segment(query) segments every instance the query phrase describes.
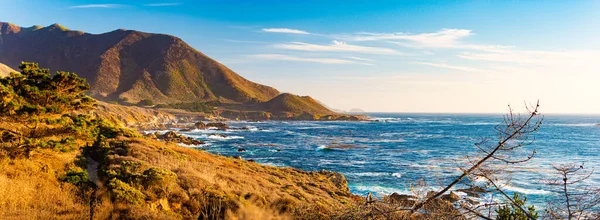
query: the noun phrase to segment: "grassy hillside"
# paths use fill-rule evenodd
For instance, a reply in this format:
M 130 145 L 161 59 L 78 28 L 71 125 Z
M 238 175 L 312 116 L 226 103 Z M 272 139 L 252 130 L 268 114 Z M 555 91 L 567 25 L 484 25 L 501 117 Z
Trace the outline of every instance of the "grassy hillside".
M 276 89 L 249 81 L 228 68 L 191 47 L 180 39 L 169 35 L 147 33 L 131 30 L 118 30 L 101 34 L 91 34 L 78 31 L 74 31 L 57 24 L 46 27 L 37 27 L 24 28 L 13 24 L 0 22 L 0 62 L 14 68 L 18 66 L 22 60 L 32 60 L 52 69 L 67 69 L 81 74 L 91 85 L 90 94 L 97 98 L 113 100 L 119 99 L 134 103 L 148 98 L 157 103 L 203 101 L 221 98 L 238 102 L 267 101 L 280 94 Z
M 265 110 L 275 113 L 287 112 L 294 113 L 319 114 L 336 114 L 309 96 L 299 96 L 287 93 L 285 93 L 280 95 L 265 103 L 261 104 L 261 107 Z
M 264 166 L 238 158 L 229 158 L 149 138 L 113 122 L 122 123 L 129 121 L 152 121 L 161 113 L 152 110 L 98 103 L 83 94 L 90 87 L 74 74 L 60 72 L 51 76 L 49 69 L 40 69 L 35 63 L 24 63 L 20 67 L 23 71 L 17 76 L 0 79 L 0 194 L 0 219 L 241 219 L 332 218 L 337 217 L 354 208 L 363 198 L 350 194 L 344 175 L 331 172 L 306 172 L 294 169 Z

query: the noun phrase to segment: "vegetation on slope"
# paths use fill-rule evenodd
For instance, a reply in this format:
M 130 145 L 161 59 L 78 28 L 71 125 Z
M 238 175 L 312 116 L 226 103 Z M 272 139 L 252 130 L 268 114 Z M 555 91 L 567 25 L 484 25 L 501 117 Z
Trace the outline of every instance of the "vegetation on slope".
M 95 114 L 95 101 L 84 94 L 89 87 L 84 80 L 71 73 L 61 72 L 51 75 L 48 69 L 40 69 L 35 63 L 22 63 L 22 73 L 0 80 L 0 193 L 0 219 L 81 219 L 86 218 L 101 219 L 114 218 L 133 219 L 223 219 L 266 219 L 295 217 L 300 218 L 334 218 L 353 208 L 362 198 L 350 194 L 343 175 L 330 172 L 306 172 L 288 168 L 269 167 L 240 159 L 228 158 L 143 137 L 136 132 L 104 120 L 105 113 Z M 101 103 L 106 110 L 119 107 Z
M 277 113 L 284 112 L 298 113 L 317 114 L 332 114 L 334 113 L 310 97 L 308 96 L 303 96 L 303 97 L 287 93 L 284 93 L 261 105 L 266 109 L 271 112 Z

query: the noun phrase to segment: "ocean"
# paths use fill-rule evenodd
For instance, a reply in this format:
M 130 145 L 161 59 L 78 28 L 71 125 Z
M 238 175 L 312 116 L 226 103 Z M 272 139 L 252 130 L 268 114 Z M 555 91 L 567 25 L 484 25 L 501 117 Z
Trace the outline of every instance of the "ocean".
M 196 147 L 212 153 L 228 156 L 237 156 L 263 164 L 284 167 L 291 167 L 309 171 L 319 171 L 323 169 L 342 173 L 346 176 L 351 192 L 360 195 L 365 195 L 370 192 L 380 197 L 396 192 L 400 194 L 411 194 L 410 188 L 420 180 L 425 180 L 431 190 L 440 189 L 441 185 L 448 183 L 461 173 L 458 168 L 467 166 L 467 156 L 473 156 L 478 151 L 474 144 L 485 138 L 495 138 L 494 126 L 502 122 L 502 115 L 450 114 L 414 114 L 366 113 L 378 121 L 360 122 L 275 121 L 257 122 L 227 122 L 231 127 L 240 128 L 246 127 L 246 130 L 197 130 L 181 133 L 204 141 L 208 144 Z M 545 115 L 542 127 L 535 135 L 535 141 L 526 149 L 538 151 L 535 157 L 527 163 L 507 167 L 511 175 L 511 182 L 502 187 L 509 193 L 515 192 L 527 195 L 530 202 L 539 205 L 546 204 L 546 201 L 560 198 L 560 188 L 545 184 L 549 179 L 558 178 L 551 165 L 569 163 L 584 164 L 584 171 L 599 170 L 591 176 L 586 184 L 600 186 L 600 125 L 600 116 Z M 482 197 L 474 200 L 490 200 L 491 198 Z M 341 146 L 335 149 L 326 146 Z

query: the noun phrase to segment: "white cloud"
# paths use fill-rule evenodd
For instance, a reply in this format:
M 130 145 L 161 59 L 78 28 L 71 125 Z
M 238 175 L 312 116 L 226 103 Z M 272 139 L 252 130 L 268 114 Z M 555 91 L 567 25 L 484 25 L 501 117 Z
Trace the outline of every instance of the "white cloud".
M 180 3 L 153 3 L 151 4 L 146 4 L 143 6 L 156 7 L 160 7 L 173 6 L 177 6 L 182 4 Z
M 305 35 L 310 34 L 309 32 L 302 30 L 293 29 L 285 28 L 265 28 L 261 30 L 265 32 L 275 33 L 279 33 L 294 34 L 303 34 Z
M 375 60 L 360 57 L 350 56 L 351 57 L 347 57 L 347 58 L 355 60 L 364 61 L 373 61 Z
M 439 63 L 421 62 L 415 62 L 415 64 L 431 66 L 436 67 L 449 69 L 462 71 L 473 72 L 481 72 L 484 71 L 476 68 L 464 66 L 451 65 L 443 63 Z
M 419 48 L 435 48 L 458 49 L 480 50 L 487 51 L 499 51 L 512 48 L 512 46 L 496 45 L 490 45 L 468 44 L 462 42 L 461 40 L 474 35 L 472 30 L 462 29 L 449 29 L 445 28 L 433 33 L 422 33 L 418 34 L 402 33 L 374 33 L 364 32 L 349 36 L 339 36 L 343 39 L 347 39 L 349 41 L 383 41 L 399 45 L 404 47 Z
M 118 4 L 88 4 L 86 5 L 80 5 L 72 6 L 68 7 L 71 9 L 75 9 L 92 8 L 115 8 L 123 6 L 124 5 Z
M 327 64 L 353 64 L 372 65 L 367 63 L 357 62 L 350 60 L 339 59 L 333 58 L 317 58 L 301 57 L 279 54 L 256 54 L 252 55 L 248 55 L 251 57 L 260 59 L 273 60 L 294 61 L 301 62 L 309 62 Z
M 388 54 L 386 55 L 401 54 L 397 51 L 389 48 L 373 47 L 351 45 L 344 42 L 338 41 L 333 41 L 333 43 L 329 45 L 324 45 L 314 44 L 299 42 L 295 42 L 284 44 L 276 44 L 275 47 L 277 48 L 293 50 L 307 51 L 336 52 L 352 52 L 374 54 Z

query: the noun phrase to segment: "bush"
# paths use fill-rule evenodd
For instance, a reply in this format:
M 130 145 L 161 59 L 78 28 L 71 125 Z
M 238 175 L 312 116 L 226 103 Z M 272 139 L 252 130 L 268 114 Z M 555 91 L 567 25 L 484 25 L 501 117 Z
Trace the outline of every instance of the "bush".
M 132 204 L 140 204 L 145 201 L 146 196 L 141 192 L 137 189 L 122 181 L 114 178 L 109 181 L 108 187 L 110 188 L 110 191 L 113 199 L 117 201 Z
M 62 178 L 62 181 L 70 183 L 74 185 L 80 186 L 85 184 L 89 181 L 88 178 L 88 172 L 79 167 L 75 167 L 67 171 L 66 175 Z
M 498 214 L 496 219 L 501 220 L 527 220 L 530 218 L 526 215 L 528 214 L 535 219 L 539 218 L 538 217 L 538 213 L 533 205 L 527 207 L 527 214 L 525 213 L 519 208 L 516 205 L 520 207 L 524 207 L 527 200 L 527 197 L 520 198 L 518 194 L 514 193 L 513 199 L 515 204 L 511 203 L 508 205 L 503 206 L 496 210 L 497 214 Z
M 154 104 L 155 103 L 151 100 L 149 99 L 145 99 L 140 101 L 136 104 L 139 106 L 153 106 Z

